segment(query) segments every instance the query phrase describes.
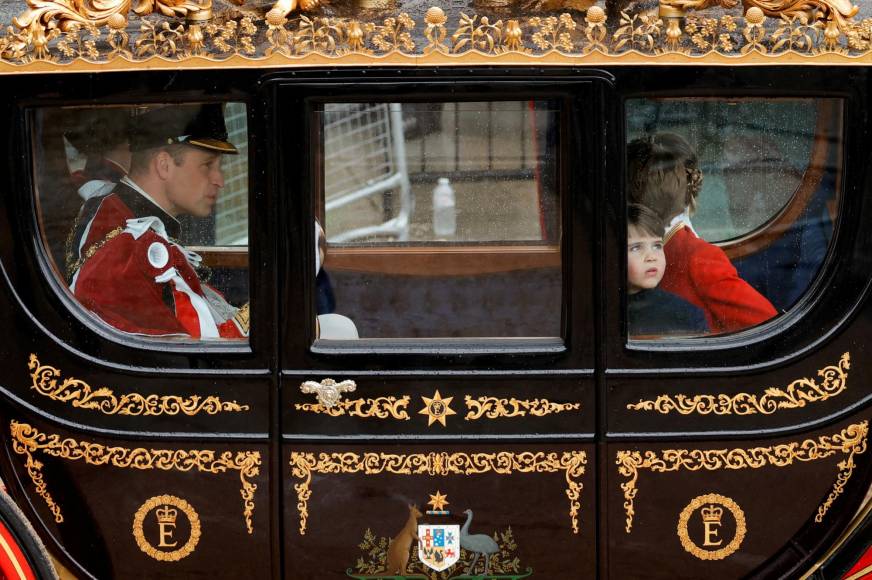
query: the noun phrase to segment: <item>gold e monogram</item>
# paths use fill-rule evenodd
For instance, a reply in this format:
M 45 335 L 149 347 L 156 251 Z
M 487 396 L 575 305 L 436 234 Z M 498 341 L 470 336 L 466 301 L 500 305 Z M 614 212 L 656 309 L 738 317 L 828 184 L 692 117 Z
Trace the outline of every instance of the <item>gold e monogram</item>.
M 195 550 L 201 536 L 200 521 L 198 515 L 192 506 L 185 500 L 172 495 L 163 495 L 150 498 L 135 512 L 132 529 L 133 534 L 140 549 L 149 556 L 160 561 L 177 561 L 189 555 Z M 179 540 L 176 536 L 177 528 L 177 521 L 180 511 L 185 514 L 190 525 L 190 533 L 186 542 L 179 548 Z M 144 529 L 145 524 L 156 525 L 158 544 L 155 548 L 146 537 Z M 146 518 L 151 512 L 155 512 L 153 518 Z
M 730 498 L 717 494 L 708 494 L 694 498 L 684 509 L 678 518 L 677 533 L 684 549 L 696 557 L 703 560 L 719 560 L 725 558 L 738 550 L 747 532 L 745 517 L 740 507 Z M 691 519 L 698 510 L 703 529 L 702 547 L 698 546 L 691 538 L 688 528 Z M 735 521 L 735 532 L 733 538 L 724 546 L 724 539 L 720 535 L 722 528 L 725 509 L 729 511 Z

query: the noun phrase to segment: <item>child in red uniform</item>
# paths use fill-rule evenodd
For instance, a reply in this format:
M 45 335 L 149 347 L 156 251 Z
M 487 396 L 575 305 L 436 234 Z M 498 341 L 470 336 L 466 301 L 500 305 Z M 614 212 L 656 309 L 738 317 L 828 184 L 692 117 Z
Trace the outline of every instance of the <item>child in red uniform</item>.
M 686 140 L 676 134 L 660 133 L 648 138 L 635 140 L 628 145 L 628 202 L 642 204 L 654 210 L 667 225 L 664 238 L 667 267 L 660 287 L 703 309 L 710 329 L 715 333 L 738 331 L 761 323 L 775 316 L 776 311 L 770 302 L 739 277 L 734 267 L 721 249 L 699 238 L 691 226 L 689 217 L 695 210 L 703 179 L 696 154 Z

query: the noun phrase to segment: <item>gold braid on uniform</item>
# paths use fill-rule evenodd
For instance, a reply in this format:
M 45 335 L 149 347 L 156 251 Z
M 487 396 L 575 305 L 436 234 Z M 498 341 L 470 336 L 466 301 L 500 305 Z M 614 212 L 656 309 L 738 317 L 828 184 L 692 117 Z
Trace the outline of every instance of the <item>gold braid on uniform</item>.
M 106 243 L 123 232 L 123 227 L 116 227 L 116 228 L 107 233 L 103 239 L 93 244 L 81 255 L 79 259 L 74 262 L 70 263 L 71 256 L 68 252 L 68 259 L 67 272 L 70 279 L 84 264 L 89 259 L 95 255 Z
M 250 303 L 246 303 L 246 304 L 239 308 L 234 316 L 235 321 L 243 330 L 247 334 L 249 333 L 250 325 Z

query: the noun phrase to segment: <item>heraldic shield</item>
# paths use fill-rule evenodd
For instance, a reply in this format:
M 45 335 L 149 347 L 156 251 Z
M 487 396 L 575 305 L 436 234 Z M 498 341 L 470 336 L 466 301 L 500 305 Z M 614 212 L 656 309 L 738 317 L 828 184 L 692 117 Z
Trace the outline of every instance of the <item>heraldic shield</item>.
M 437 525 L 427 524 L 418 526 L 418 553 L 420 561 L 433 570 L 442 571 L 455 564 L 460 559 L 459 531 L 459 525 Z

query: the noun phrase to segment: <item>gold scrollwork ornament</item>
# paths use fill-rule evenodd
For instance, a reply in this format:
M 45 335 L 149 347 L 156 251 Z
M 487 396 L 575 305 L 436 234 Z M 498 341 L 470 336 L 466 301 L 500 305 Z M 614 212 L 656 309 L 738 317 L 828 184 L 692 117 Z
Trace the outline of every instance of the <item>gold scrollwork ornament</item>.
M 720 560 L 727 557 L 739 549 L 747 533 L 746 521 L 744 513 L 735 501 L 725 496 L 713 493 L 696 497 L 684 508 L 679 517 L 677 527 L 677 533 L 683 548 L 698 559 L 705 560 Z M 717 528 L 721 525 L 724 507 L 733 515 L 735 523 L 735 532 L 733 537 L 725 546 L 720 538 L 715 541 Z M 699 510 L 700 511 L 705 536 L 702 549 L 691 539 L 688 527 L 690 517 Z M 714 547 L 723 546 L 713 550 L 704 548 L 708 546 Z
M 628 404 L 627 409 L 637 411 L 652 411 L 663 414 L 674 412 L 684 415 L 694 414 L 735 415 L 772 414 L 779 410 L 804 408 L 807 404 L 822 402 L 843 393 L 847 389 L 848 371 L 850 367 L 850 353 L 846 352 L 841 357 L 837 364 L 824 367 L 817 372 L 820 382 L 813 378 L 801 378 L 793 381 L 784 388 L 772 387 L 765 389 L 762 395 L 750 393 L 739 393 L 735 395 L 720 394 L 714 395 L 705 394 L 689 396 L 682 394 L 671 395 L 665 394 L 659 395 L 653 400 L 641 400 L 637 403 Z
M 185 500 L 173 495 L 160 495 L 148 499 L 135 513 L 132 526 L 132 532 L 140 550 L 155 560 L 166 562 L 173 562 L 178 561 L 193 553 L 201 536 L 201 526 L 198 514 L 191 504 Z M 190 533 L 187 542 L 173 550 L 159 549 L 176 547 L 179 543 L 175 540 L 169 543 L 172 538 L 172 531 L 177 521 L 178 511 L 171 506 L 177 508 L 183 512 L 188 519 L 190 527 Z M 157 547 L 151 544 L 145 536 L 144 526 L 146 516 L 154 511 L 158 529 L 159 542 Z
M 93 388 L 83 380 L 72 377 L 60 381 L 61 373 L 58 368 L 41 364 L 36 354 L 31 354 L 28 365 L 31 372 L 32 388 L 42 395 L 56 401 L 69 404 L 73 407 L 96 411 L 108 415 L 145 416 L 174 415 L 181 414 L 191 416 L 201 414 L 214 415 L 224 412 L 240 412 L 249 410 L 249 405 L 241 405 L 234 401 L 222 401 L 219 397 L 211 395 L 204 397 L 197 395 L 186 397 L 175 395 L 140 394 L 135 392 L 118 395 L 111 389 L 105 387 Z

